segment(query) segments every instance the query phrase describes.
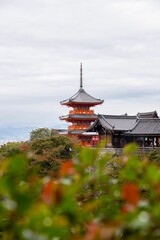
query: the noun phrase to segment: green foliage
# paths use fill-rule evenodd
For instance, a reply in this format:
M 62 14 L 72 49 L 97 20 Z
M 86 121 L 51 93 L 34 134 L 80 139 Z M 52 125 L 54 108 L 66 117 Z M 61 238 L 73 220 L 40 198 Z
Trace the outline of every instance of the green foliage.
M 137 153 L 138 149 L 138 145 L 135 143 L 131 143 L 133 144 L 129 144 L 125 147 L 124 152 L 125 154 L 129 155 L 130 154 Z
M 51 137 L 59 134 L 58 132 L 59 131 L 55 129 L 51 129 L 51 135 L 50 133 Z
M 158 152 L 154 150 L 154 151 L 151 152 L 148 157 L 149 157 L 149 160 L 154 161 L 160 162 L 160 152 Z
M 13 157 L 17 154 L 22 154 L 27 153 L 29 157 L 29 160 L 30 164 L 29 169 L 36 169 L 38 174 L 45 176 L 45 175 L 56 176 L 59 169 L 62 163 L 68 159 L 70 159 L 72 155 L 73 143 L 68 137 L 55 134 L 53 136 L 35 139 L 29 142 L 18 142 L 8 143 L 0 147 L 0 159 L 4 159 L 8 157 Z
M 38 128 L 40 129 L 33 130 L 30 134 L 30 139 L 31 141 L 37 139 L 42 139 L 48 137 L 52 136 L 51 135 L 51 131 L 47 128 Z
M 35 239 L 42 240 L 122 240 L 147 240 L 149 239 L 156 240 L 160 239 L 159 223 L 160 219 L 160 170 L 158 161 L 150 161 L 146 156 L 142 157 L 135 154 L 136 148 L 134 144 L 126 147 L 124 156 L 117 157 L 107 154 L 102 156 L 97 149 L 83 148 L 74 160 L 64 161 L 57 175 L 57 179 L 47 176 L 41 177 L 35 173 L 35 169 L 30 169 L 31 160 L 29 153 L 15 155 L 4 160 L 0 160 L 0 223 L 1 239 L 10 240 L 10 239 L 29 240 Z M 55 139 L 45 139 L 44 144 L 37 138 L 38 143 L 33 141 L 32 151 L 38 151 L 37 155 L 40 156 L 39 151 L 42 147 L 42 154 L 49 150 L 49 146 L 60 148 L 59 142 L 64 142 L 68 148 L 70 146 L 68 140 L 56 137 Z M 61 157 L 61 150 L 59 149 L 58 153 L 57 157 Z M 48 163 L 42 160 L 41 163 L 45 165 Z
M 47 175 L 56 176 L 59 168 L 63 161 L 72 157 L 71 156 L 72 143 L 68 137 L 59 135 L 54 135 L 54 136 L 41 139 L 34 139 L 34 140 L 30 142 L 30 150 L 32 153 L 32 158 L 31 167 L 34 168 L 38 168 L 41 175 Z
M 48 151 L 51 151 L 52 149 L 59 148 L 59 151 L 57 151 L 57 155 L 58 153 L 60 158 L 64 158 L 68 157 L 68 151 L 69 153 L 71 146 L 72 148 L 71 142 L 68 137 L 57 135 L 59 136 L 55 136 L 43 139 L 36 139 L 30 143 L 30 149 L 34 151 L 37 154 L 44 154 Z M 55 156 L 56 158 L 59 156 Z
M 19 154 L 22 150 L 25 144 L 21 142 L 10 142 L 12 143 L 7 143 L 1 146 L 0 147 L 0 159 L 5 159 L 3 158 L 14 156 L 15 154 Z

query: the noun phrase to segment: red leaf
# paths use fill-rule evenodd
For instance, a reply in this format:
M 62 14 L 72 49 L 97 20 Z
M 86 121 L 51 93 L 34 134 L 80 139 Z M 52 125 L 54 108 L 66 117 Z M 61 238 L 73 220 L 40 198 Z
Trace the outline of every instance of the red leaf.
M 140 195 L 139 197 L 139 190 L 137 185 L 132 183 L 126 183 L 123 188 L 122 192 L 123 196 L 127 203 L 128 203 L 134 206 L 137 206 L 139 199 Z
M 43 189 L 42 196 L 43 201 L 47 204 L 51 204 L 53 200 L 53 189 L 54 185 L 53 181 L 49 181 L 44 187 Z
M 63 196 L 62 192 L 62 188 L 60 184 L 58 182 L 54 181 L 50 181 L 44 186 L 42 194 L 42 198 L 45 203 L 49 205 L 53 203 L 54 203 L 58 204 L 62 199 Z
M 70 175 L 74 175 L 76 173 L 73 162 L 74 161 L 70 160 L 62 164 L 60 171 L 60 176 L 65 177 L 63 176 Z

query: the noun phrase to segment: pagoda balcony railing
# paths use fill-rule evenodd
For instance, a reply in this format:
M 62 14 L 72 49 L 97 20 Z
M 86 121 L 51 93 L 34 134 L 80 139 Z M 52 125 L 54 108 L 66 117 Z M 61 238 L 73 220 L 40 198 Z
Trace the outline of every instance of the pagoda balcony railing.
M 85 110 L 81 109 L 83 110 L 73 110 L 69 111 L 69 112 L 70 115 L 75 114 L 87 114 L 91 115 L 94 114 L 94 110 L 87 110 L 83 109 Z
M 90 125 L 85 125 L 77 126 L 79 125 L 74 125 L 72 126 L 68 126 L 68 130 L 83 130 L 84 128 L 84 130 L 89 128 Z

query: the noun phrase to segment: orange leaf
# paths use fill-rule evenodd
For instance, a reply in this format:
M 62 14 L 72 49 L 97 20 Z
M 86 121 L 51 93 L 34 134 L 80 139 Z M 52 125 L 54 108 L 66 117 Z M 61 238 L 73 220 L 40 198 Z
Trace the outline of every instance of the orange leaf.
M 126 200 L 126 202 L 132 205 L 137 206 L 139 199 L 140 195 L 139 197 L 139 190 L 137 185 L 132 183 L 126 183 L 124 186 L 122 191 L 124 199 Z
M 70 175 L 74 175 L 76 172 L 74 166 L 74 164 L 72 160 L 70 160 L 62 164 L 60 171 L 60 176 L 65 177 L 63 176 Z
M 42 194 L 42 198 L 45 203 L 49 205 L 53 203 L 54 203 L 58 204 L 62 199 L 62 190 L 61 186 L 58 182 L 54 181 L 50 181 L 44 186 Z
M 43 201 L 47 204 L 51 204 L 53 200 L 53 189 L 54 185 L 53 181 L 49 181 L 44 187 L 43 189 L 42 196 Z

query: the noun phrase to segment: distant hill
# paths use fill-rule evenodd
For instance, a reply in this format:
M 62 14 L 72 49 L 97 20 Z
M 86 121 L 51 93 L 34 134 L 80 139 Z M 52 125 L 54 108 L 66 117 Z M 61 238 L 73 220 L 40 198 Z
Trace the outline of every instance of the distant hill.
M 34 129 L 31 127 L 18 127 L 20 128 L 14 127 L 2 127 L 4 128 L 0 128 L 0 144 L 7 143 L 5 142 L 20 141 L 24 141 L 28 139 L 29 139 L 30 132 Z
M 20 141 L 24 141 L 28 140 L 30 136 L 30 132 L 34 129 L 36 129 L 40 127 L 32 127 L 0 127 L 0 145 L 1 145 L 7 142 Z M 52 128 L 55 129 L 67 129 L 67 124 L 61 124 L 50 127 L 46 126 L 47 127 L 50 129 Z

